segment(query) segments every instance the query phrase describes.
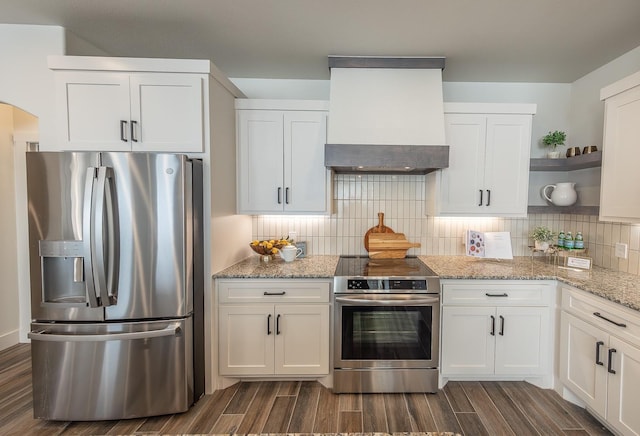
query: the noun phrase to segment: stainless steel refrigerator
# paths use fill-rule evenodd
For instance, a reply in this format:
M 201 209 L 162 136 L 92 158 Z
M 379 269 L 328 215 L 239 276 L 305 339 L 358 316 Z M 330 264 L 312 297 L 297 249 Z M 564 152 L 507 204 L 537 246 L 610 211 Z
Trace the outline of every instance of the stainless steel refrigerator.
M 34 417 L 55 420 L 112 420 L 184 412 L 202 395 L 204 388 L 203 312 L 202 161 L 175 154 L 88 152 L 29 152 L 27 156 L 31 297 L 31 339 Z

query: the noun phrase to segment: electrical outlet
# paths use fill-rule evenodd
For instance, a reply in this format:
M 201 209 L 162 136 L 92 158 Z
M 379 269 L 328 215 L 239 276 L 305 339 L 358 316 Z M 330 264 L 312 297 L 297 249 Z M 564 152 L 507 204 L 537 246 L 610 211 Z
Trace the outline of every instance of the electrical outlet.
M 616 243 L 615 246 L 615 256 L 620 258 L 627 259 L 628 255 L 628 245 L 624 243 Z
M 297 237 L 297 232 L 292 230 L 291 229 L 288 233 L 289 240 L 290 239 L 295 241 Z

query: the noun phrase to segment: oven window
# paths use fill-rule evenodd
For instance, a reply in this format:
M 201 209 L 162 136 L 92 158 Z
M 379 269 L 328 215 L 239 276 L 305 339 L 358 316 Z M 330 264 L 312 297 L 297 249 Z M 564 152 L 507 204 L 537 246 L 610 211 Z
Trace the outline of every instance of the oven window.
M 432 308 L 428 306 L 422 307 L 417 306 L 373 307 L 342 306 L 342 360 L 416 360 L 431 359 L 432 326 Z

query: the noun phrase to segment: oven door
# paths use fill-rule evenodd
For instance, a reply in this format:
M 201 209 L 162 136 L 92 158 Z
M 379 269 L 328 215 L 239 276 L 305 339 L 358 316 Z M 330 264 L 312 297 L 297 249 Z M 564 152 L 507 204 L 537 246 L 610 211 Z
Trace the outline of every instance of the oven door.
M 437 368 L 439 356 L 439 294 L 352 294 L 350 295 L 335 295 L 334 368 Z

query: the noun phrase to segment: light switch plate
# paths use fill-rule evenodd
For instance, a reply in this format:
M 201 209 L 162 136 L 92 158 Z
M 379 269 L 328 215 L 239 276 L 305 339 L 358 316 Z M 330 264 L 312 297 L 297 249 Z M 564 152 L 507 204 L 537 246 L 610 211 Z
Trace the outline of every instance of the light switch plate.
M 628 245 L 624 243 L 616 243 L 615 246 L 615 256 L 620 258 L 627 259 L 628 255 Z

